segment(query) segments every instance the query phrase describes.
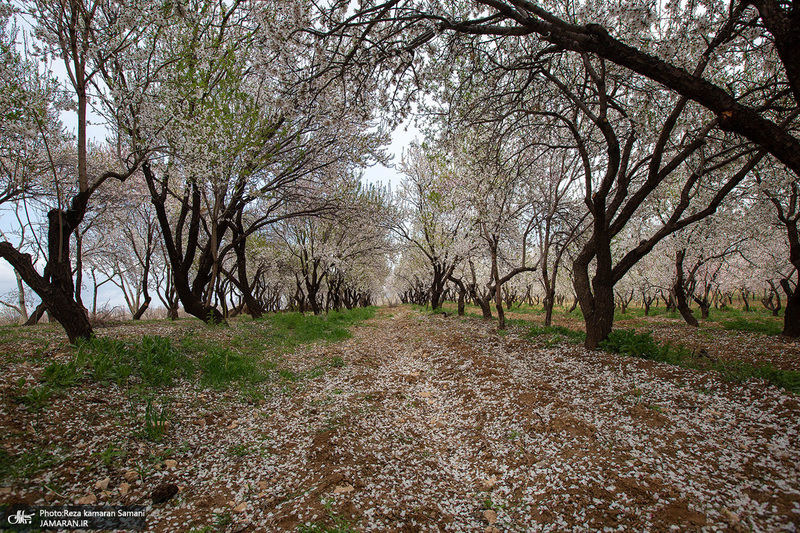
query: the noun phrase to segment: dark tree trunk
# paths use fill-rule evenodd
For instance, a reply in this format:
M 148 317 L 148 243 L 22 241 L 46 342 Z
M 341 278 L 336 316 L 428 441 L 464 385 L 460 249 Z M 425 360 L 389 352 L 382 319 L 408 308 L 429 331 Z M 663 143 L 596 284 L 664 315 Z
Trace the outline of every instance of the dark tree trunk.
M 464 282 L 460 279 L 450 276 L 449 280 L 455 284 L 458 290 L 457 311 L 457 316 L 464 316 L 465 312 L 465 303 L 467 292 Z
M 142 304 L 136 312 L 132 315 L 132 320 L 140 320 L 149 307 L 151 302 L 151 298 L 149 294 L 144 296 L 144 300 Z
M 600 343 L 607 338 L 611 332 L 613 327 L 614 313 L 615 307 L 613 285 L 602 281 L 595 277 L 592 283 L 594 298 L 594 307 L 588 312 L 582 307 L 586 328 L 586 335 L 585 348 L 592 350 L 597 349 Z
M 149 274 L 151 265 L 152 241 L 152 232 L 148 232 L 148 236 L 147 245 L 145 249 L 145 257 L 142 280 L 142 292 L 144 300 L 141 306 L 133 315 L 132 320 L 140 320 L 149 307 L 152 299 L 149 293 Z
M 712 304 L 710 297 L 712 290 L 711 283 L 706 283 L 704 286 L 702 297 L 693 296 L 693 300 L 697 303 L 701 311 L 701 319 L 707 320 L 709 316 L 710 309 Z
M 296 290 L 293 299 L 296 303 L 297 308 L 300 313 L 305 313 L 306 309 L 306 299 L 305 292 L 303 291 L 299 276 L 296 275 Z
M 482 296 L 476 296 L 475 301 L 481 309 L 482 313 L 482 318 L 485 320 L 491 320 L 493 317 L 491 310 L 491 293 L 487 293 Z
M 649 314 L 651 307 L 656 300 L 656 296 L 651 296 L 646 293 L 643 290 L 642 295 L 642 300 L 644 311 L 645 316 L 649 316 Z
M 553 286 L 546 292 L 543 304 L 545 313 L 544 325 L 548 327 L 552 325 L 552 319 L 553 311 L 555 303 L 555 287 Z
M 577 308 L 579 303 L 579 299 L 576 297 L 574 297 L 573 302 L 570 308 L 568 309 L 568 313 L 572 313 Z
M 503 307 L 503 299 L 502 295 L 503 283 L 500 278 L 499 273 L 498 258 L 497 251 L 499 239 L 493 234 L 489 242 L 490 246 L 491 264 L 491 274 L 493 286 L 495 305 L 498 315 L 498 329 L 503 331 L 506 327 L 505 320 L 505 313 Z
M 181 210 L 176 234 L 173 233 L 166 207 L 167 184 L 159 182 L 147 161 L 142 168 L 161 229 L 172 272 L 172 278 L 177 296 L 187 313 L 209 324 L 226 324 L 224 317 L 215 307 L 205 304 L 202 293 L 211 278 L 211 269 L 213 265 L 211 247 L 218 246 L 224 235 L 224 231 L 220 231 L 215 242 L 209 240 L 198 261 L 194 282 L 190 284 L 189 279 L 190 273 L 195 265 L 195 260 L 200 242 L 199 237 L 201 210 L 201 194 L 196 184 L 192 183 L 189 191 L 182 201 Z M 188 215 L 189 227 L 185 242 L 182 236 L 183 228 Z M 157 183 L 162 187 L 160 193 L 156 188 Z
M 69 210 L 53 209 L 48 212 L 48 261 L 44 270 L 44 275 L 40 275 L 33 265 L 30 255 L 19 252 L 8 242 L 0 242 L 0 257 L 8 261 L 29 287 L 37 293 L 48 312 L 62 325 L 71 343 L 75 343 L 80 339 L 88 340 L 94 335 L 87 312 L 75 299 L 69 248 L 71 235 L 83 219 L 91 192 L 87 191 L 74 195 Z
M 677 308 L 681 315 L 689 326 L 698 327 L 699 324 L 688 305 L 684 289 L 683 261 L 685 256 L 685 249 L 676 252 L 676 280 L 673 287 L 677 303 Z
M 711 301 L 706 297 L 701 298 L 693 297 L 693 299 L 700 309 L 701 313 L 701 318 L 705 320 L 709 319 L 709 314 L 711 305 Z
M 793 338 L 800 338 L 800 286 L 796 286 L 792 290 L 788 279 L 782 279 L 781 285 L 787 296 L 787 301 L 785 309 L 783 335 Z
M 29 317 L 27 321 L 22 325 L 27 326 L 31 326 L 35 325 L 39 322 L 46 312 L 47 308 L 44 303 L 40 303 Z
M 770 290 L 769 294 L 767 295 L 765 290 L 765 295 L 762 301 L 762 305 L 767 309 L 771 311 L 773 317 L 777 317 L 782 307 L 782 303 L 780 295 L 772 280 L 769 280 Z
M 246 256 L 246 241 L 243 236 L 243 228 L 237 223 L 239 236 L 235 239 L 233 248 L 236 256 L 236 280 L 231 276 L 231 281 L 235 283 L 237 287 L 242 294 L 244 304 L 248 310 L 251 317 L 257 319 L 263 317 L 264 309 L 262 303 L 257 300 L 253 294 L 253 286 L 248 279 Z
M 75 300 L 79 306 L 83 308 L 85 312 L 88 312 L 82 301 L 83 262 L 82 259 L 82 240 L 83 236 L 80 231 L 75 231 L 75 266 L 75 293 L 74 291 Z
M 443 265 L 439 264 L 438 262 L 434 262 L 434 273 L 432 282 L 429 290 L 430 296 L 431 310 L 436 311 L 441 307 L 446 273 Z
M 602 220 L 595 220 L 595 234 L 592 239 L 594 247 L 586 245 L 573 263 L 573 285 L 583 314 L 586 331 L 586 339 L 584 345 L 589 350 L 596 350 L 600 343 L 608 337 L 613 327 L 615 304 L 610 241 L 602 228 Z M 590 283 L 589 272 L 589 264 L 594 257 L 596 261 L 596 267 L 594 276 Z

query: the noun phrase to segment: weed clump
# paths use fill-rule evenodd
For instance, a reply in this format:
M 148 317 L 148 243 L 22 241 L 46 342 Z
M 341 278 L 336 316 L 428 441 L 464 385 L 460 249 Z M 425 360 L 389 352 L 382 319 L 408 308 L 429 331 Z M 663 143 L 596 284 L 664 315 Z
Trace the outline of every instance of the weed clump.
M 600 343 L 600 347 L 604 350 L 625 355 L 696 369 L 718 371 L 724 380 L 736 382 L 743 382 L 753 378 L 765 380 L 774 385 L 795 393 L 800 393 L 800 372 L 783 370 L 776 368 L 769 364 L 754 365 L 743 361 L 727 361 L 699 358 L 684 346 L 673 346 L 668 343 L 663 345 L 658 344 L 652 337 L 652 332 L 639 333 L 631 329 L 613 330 L 606 339 Z
M 544 326 L 534 325 L 529 330 L 527 334 L 527 338 L 540 337 L 546 337 L 546 344 L 548 347 L 562 342 L 579 343 L 584 341 L 586 336 L 585 332 L 581 331 L 572 330 L 563 326 Z
M 613 330 L 605 340 L 600 343 L 600 347 L 607 351 L 639 358 L 676 364 L 680 364 L 688 358 L 692 355 L 682 347 L 674 348 L 670 344 L 660 345 L 652 338 L 651 332 L 639 333 L 632 329 Z

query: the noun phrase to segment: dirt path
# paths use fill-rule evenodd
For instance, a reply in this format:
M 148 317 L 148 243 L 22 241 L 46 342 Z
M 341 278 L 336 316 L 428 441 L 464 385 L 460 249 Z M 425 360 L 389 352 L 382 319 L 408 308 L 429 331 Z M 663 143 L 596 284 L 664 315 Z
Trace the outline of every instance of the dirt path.
M 124 498 L 117 492 L 125 466 L 114 473 L 105 499 L 113 504 L 141 501 L 158 483 L 173 482 L 182 488 L 177 498 L 151 510 L 148 520 L 154 531 L 216 531 L 468 531 L 795 531 L 800 522 L 800 404 L 796 396 L 758 383 L 735 385 L 719 381 L 713 375 L 572 347 L 536 348 L 513 329 L 505 336 L 496 335 L 493 323 L 421 315 L 404 307 L 380 310 L 377 318 L 353 329 L 353 339 L 296 354 L 294 364 L 308 368 L 338 355 L 345 365 L 276 393 L 258 405 L 248 405 L 229 394 L 189 389 L 173 394 L 180 408 L 169 435 L 173 465 L 153 469 Z M 94 480 L 89 473 L 63 489 L 71 495 L 85 491 Z

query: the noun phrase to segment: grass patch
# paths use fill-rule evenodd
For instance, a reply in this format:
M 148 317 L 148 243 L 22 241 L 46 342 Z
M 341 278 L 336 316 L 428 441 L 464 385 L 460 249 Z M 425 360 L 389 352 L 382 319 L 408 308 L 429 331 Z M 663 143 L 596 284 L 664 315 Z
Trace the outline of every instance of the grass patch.
M 80 380 L 80 376 L 79 372 L 80 368 L 76 361 L 73 360 L 66 363 L 53 362 L 44 369 L 42 377 L 43 381 L 54 388 L 67 388 L 77 385 Z
M 155 406 L 152 400 L 148 400 L 145 409 L 145 415 L 143 423 L 143 435 L 152 442 L 159 442 L 163 439 L 167 432 L 169 427 L 169 412 L 167 403 L 162 403 L 160 407 Z
M 648 360 L 652 360 L 676 364 L 680 364 L 692 358 L 691 353 L 683 347 L 673 348 L 670 344 L 660 345 L 652 338 L 651 332 L 639 333 L 632 329 L 621 329 L 612 331 L 605 340 L 600 343 L 600 347 L 607 351 Z
M 726 380 L 738 382 L 743 382 L 753 378 L 758 379 L 763 379 L 776 386 L 783 388 L 796 394 L 800 394 L 800 371 L 789 371 L 776 368 L 770 364 L 754 365 L 745 362 L 737 361 L 730 361 L 726 362 L 720 362 L 715 365 L 715 369 L 719 371 Z
M 228 348 L 213 346 L 200 358 L 199 365 L 202 374 L 200 380 L 202 385 L 218 389 L 223 388 L 232 382 L 236 382 L 252 384 L 265 381 L 267 377 L 265 370 L 270 366 L 260 364 L 255 356 L 238 354 Z
M 133 377 L 139 378 L 145 385 L 153 387 L 171 386 L 178 377 L 188 377 L 192 375 L 194 368 L 192 361 L 173 347 L 168 338 L 144 336 L 139 344 L 108 338 L 95 338 L 87 342 L 79 343 L 75 361 L 78 366 L 84 367 L 86 372 L 97 382 L 114 382 L 121 385 L 125 384 Z M 54 367 L 51 371 L 53 378 L 68 382 L 71 371 L 67 368 Z
M 722 323 L 723 328 L 727 330 L 731 330 L 747 332 L 753 332 L 771 335 L 780 335 L 783 329 L 781 324 L 777 321 L 751 318 L 740 316 Z
M 102 451 L 93 453 L 92 456 L 98 458 L 100 463 L 107 467 L 110 467 L 117 462 L 118 459 L 125 459 L 127 456 L 127 452 L 124 447 L 118 446 L 112 442 Z
M 254 453 L 254 451 L 249 445 L 244 443 L 240 443 L 232 446 L 227 450 L 227 455 L 235 457 L 244 457 L 250 455 Z
M 339 312 L 333 311 L 326 315 L 315 315 L 296 313 L 278 313 L 266 315 L 258 321 L 254 321 L 254 325 L 262 325 L 260 332 L 264 348 L 277 348 L 285 350 L 291 350 L 298 346 L 314 342 L 336 342 L 352 337 L 347 327 L 374 317 L 376 307 L 350 309 Z
M 53 392 L 51 388 L 46 385 L 43 385 L 29 388 L 24 394 L 15 397 L 15 399 L 26 406 L 31 411 L 38 411 L 43 409 L 48 405 Z
M 563 326 L 546 326 L 534 325 L 529 330 L 526 336 L 531 339 L 535 338 L 546 337 L 545 342 L 548 347 L 564 342 L 575 343 L 584 342 L 586 335 L 584 331 L 573 330 Z
M 800 393 L 800 371 L 790 371 L 778 369 L 769 364 L 754 365 L 743 361 L 716 361 L 699 358 L 683 346 L 673 346 L 669 344 L 660 345 L 652 337 L 652 332 L 638 333 L 633 329 L 613 330 L 608 338 L 600 343 L 600 347 L 608 351 L 625 355 L 701 370 L 714 370 L 720 373 L 721 377 L 727 381 L 742 382 L 752 379 L 763 379 L 774 385 L 795 393 Z

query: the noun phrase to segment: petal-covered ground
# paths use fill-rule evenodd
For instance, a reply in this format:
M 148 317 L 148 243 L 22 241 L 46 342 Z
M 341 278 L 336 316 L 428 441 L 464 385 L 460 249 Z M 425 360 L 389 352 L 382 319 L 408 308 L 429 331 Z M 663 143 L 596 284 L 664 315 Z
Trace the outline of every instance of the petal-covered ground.
M 727 383 L 712 372 L 695 371 L 563 344 L 543 349 L 525 339 L 520 328 L 499 336 L 494 323 L 468 318 L 423 315 L 405 307 L 378 310 L 378 317 L 352 329 L 351 340 L 298 350 L 286 359 L 298 375 L 336 357 L 341 363 L 296 381 L 265 384 L 271 394 L 253 399 L 234 390 L 216 391 L 188 382 L 159 392 L 170 401 L 171 412 L 164 440 L 156 444 L 139 436 L 144 403 L 132 403 L 125 391 L 110 385 L 87 384 L 53 400 L 47 409 L 29 412 L 4 393 L 0 421 L 8 457 L 39 452 L 41 464 L 28 475 L 3 482 L 2 503 L 72 503 L 84 501 L 149 505 L 148 524 L 152 531 L 794 531 L 800 523 L 800 405 L 797 396 L 761 382 Z M 4 364 L 4 391 L 22 379 L 35 380 L 41 367 L 20 361 Z M 152 490 L 171 482 L 181 490 L 167 503 L 152 505 Z

